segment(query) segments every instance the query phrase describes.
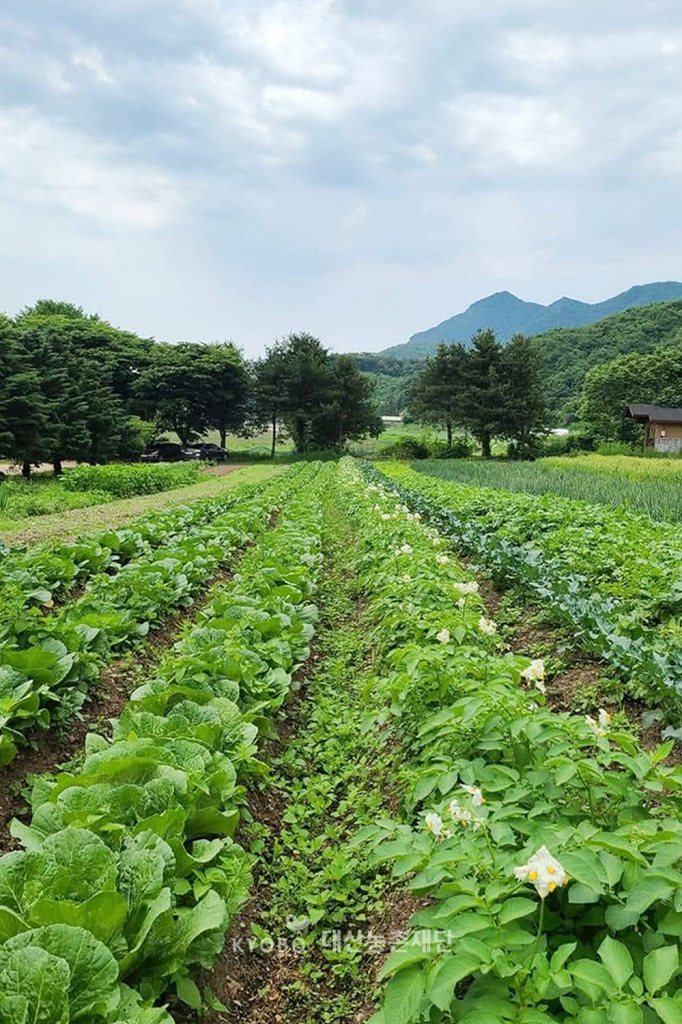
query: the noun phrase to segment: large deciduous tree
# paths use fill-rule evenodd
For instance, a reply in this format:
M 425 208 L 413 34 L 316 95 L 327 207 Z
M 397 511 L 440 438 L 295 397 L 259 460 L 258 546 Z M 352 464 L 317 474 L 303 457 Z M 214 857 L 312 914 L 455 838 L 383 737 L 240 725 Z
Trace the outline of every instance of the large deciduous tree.
M 173 429 L 184 446 L 195 441 L 209 429 L 214 428 L 220 432 L 221 442 L 224 446 L 227 432 L 241 430 L 245 419 L 250 382 L 247 368 L 241 355 L 234 345 L 228 343 L 215 345 L 184 343 L 176 345 L 157 345 L 153 351 L 150 364 L 140 375 L 135 387 L 135 394 L 146 415 L 154 418 L 160 429 Z
M 676 407 L 682 406 L 682 348 L 679 344 L 647 354 L 631 353 L 594 367 L 586 375 L 581 398 L 580 414 L 591 433 L 602 439 L 636 443 L 642 438 L 642 426 L 626 415 L 627 405 L 640 403 Z

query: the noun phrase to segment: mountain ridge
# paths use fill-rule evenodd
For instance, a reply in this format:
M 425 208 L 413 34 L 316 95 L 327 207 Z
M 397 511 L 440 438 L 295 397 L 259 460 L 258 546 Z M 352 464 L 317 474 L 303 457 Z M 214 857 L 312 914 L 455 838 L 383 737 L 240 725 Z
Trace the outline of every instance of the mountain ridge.
M 633 286 L 625 291 L 597 303 L 587 303 L 565 296 L 546 305 L 522 300 L 508 291 L 497 292 L 476 301 L 465 310 L 428 329 L 413 334 L 406 343 L 384 349 L 373 355 L 392 357 L 398 359 L 420 359 L 433 354 L 439 343 L 469 342 L 476 330 L 493 328 L 501 341 L 506 341 L 515 333 L 537 335 L 556 328 L 586 326 L 632 307 L 682 299 L 682 282 L 666 281 Z

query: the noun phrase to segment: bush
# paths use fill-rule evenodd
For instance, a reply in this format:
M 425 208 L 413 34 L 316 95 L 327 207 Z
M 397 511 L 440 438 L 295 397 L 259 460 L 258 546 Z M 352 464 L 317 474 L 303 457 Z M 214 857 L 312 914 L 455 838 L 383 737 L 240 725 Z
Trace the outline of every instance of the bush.
M 100 490 L 119 497 L 126 497 L 157 492 L 191 484 L 197 480 L 199 468 L 196 463 L 181 463 L 169 465 L 124 465 L 82 466 L 66 471 L 62 479 L 65 489 L 71 491 L 83 491 Z
M 381 452 L 381 456 L 392 459 L 417 460 L 427 459 L 431 454 L 429 446 L 427 442 L 412 436 L 406 435 L 385 448 Z
M 547 435 L 536 439 L 536 457 L 557 456 L 596 451 L 598 440 L 592 435 L 582 432 L 577 432 L 564 435 Z
M 638 456 L 642 454 L 641 449 L 625 443 L 617 441 L 601 441 L 596 449 L 596 453 L 600 455 L 609 456 L 623 455 L 630 456 L 634 455 Z
M 434 459 L 460 459 L 469 458 L 473 454 L 474 448 L 473 443 L 462 437 L 456 437 L 449 448 L 446 442 L 436 440 L 430 444 L 430 457 Z

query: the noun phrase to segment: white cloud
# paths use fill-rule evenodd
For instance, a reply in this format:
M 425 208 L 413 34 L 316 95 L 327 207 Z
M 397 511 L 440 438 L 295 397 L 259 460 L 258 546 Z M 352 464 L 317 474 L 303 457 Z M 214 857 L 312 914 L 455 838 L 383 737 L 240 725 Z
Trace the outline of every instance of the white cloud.
M 152 168 L 121 161 L 121 155 L 110 145 L 93 142 L 81 134 L 23 108 L 0 111 L 0 174 L 6 195 L 15 203 L 29 207 L 40 205 L 50 208 L 58 207 L 102 229 L 111 230 L 130 228 L 145 231 L 157 229 L 169 223 L 178 209 L 178 197 L 167 176 Z
M 581 127 L 565 112 L 553 106 L 547 99 L 531 97 L 492 96 L 488 97 L 472 97 L 455 107 L 454 114 L 461 142 L 478 164 L 492 170 L 500 170 L 506 165 L 532 168 L 565 169 L 568 161 L 578 156 L 582 138 Z
M 0 234 L 0 258 L 12 265 L 3 300 L 11 308 L 56 289 L 77 302 L 102 299 L 102 312 L 163 337 L 232 335 L 255 348 L 295 327 L 314 329 L 339 348 L 380 347 L 423 327 L 489 292 L 505 287 L 545 301 L 564 293 L 595 299 L 649 276 L 676 277 L 679 261 L 674 209 L 682 157 L 680 133 L 682 10 L 676 0 L 622 0 L 617 11 L 589 0 L 400 0 L 59 0 L 5 0 L 0 18 L 0 150 L 1 216 L 22 238 L 22 281 L 10 235 Z M 150 312 L 138 293 L 142 263 Z
M 71 55 L 71 63 L 76 67 L 81 67 L 90 73 L 92 77 L 98 84 L 109 85 L 115 84 L 115 80 L 109 73 L 106 68 L 103 57 L 99 49 L 95 46 L 89 46 Z

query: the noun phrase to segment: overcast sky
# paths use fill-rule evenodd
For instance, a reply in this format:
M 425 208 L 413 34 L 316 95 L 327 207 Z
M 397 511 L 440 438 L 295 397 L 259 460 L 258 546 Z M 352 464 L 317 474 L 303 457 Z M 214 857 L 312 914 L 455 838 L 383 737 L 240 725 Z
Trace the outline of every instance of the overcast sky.
M 545 303 L 564 295 L 595 302 L 639 282 L 682 278 L 682 5 L 676 0 L 283 0 L 4 0 L 0 16 L 0 308 L 12 314 L 41 297 L 69 300 L 125 328 L 167 341 L 234 339 L 250 355 L 292 330 L 310 330 L 335 350 L 380 349 L 438 322 L 491 292 L 507 289 L 526 299 Z

